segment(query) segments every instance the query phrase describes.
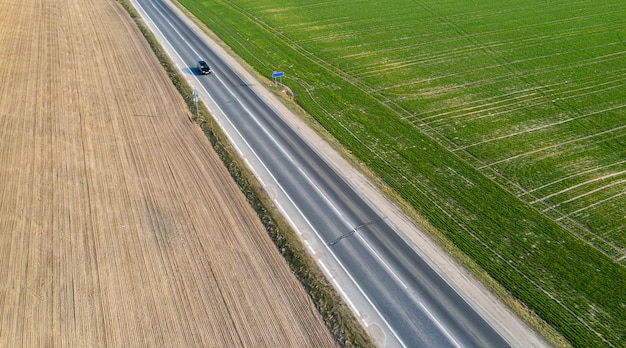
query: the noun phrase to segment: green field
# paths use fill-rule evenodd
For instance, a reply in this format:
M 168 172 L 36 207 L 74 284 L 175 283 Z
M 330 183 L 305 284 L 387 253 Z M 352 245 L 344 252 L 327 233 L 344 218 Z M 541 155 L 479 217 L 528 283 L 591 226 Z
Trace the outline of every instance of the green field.
M 538 1 L 534 0 L 415 1 L 379 0 L 313 2 L 302 0 L 251 0 L 215 1 L 179 0 L 256 70 L 269 77 L 273 71 L 285 71 L 284 83 L 291 88 L 300 103 L 316 120 L 414 207 L 427 220 L 527 306 L 562 333 L 575 347 L 626 346 L 626 4 L 623 0 Z

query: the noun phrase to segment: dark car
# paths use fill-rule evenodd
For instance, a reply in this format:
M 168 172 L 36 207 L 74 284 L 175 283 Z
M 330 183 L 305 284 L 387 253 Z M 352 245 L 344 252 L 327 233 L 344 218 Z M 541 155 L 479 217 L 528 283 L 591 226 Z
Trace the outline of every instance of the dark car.
M 204 75 L 212 73 L 211 72 L 211 70 L 209 66 L 205 61 L 201 60 L 200 62 L 199 60 L 197 67 L 200 73 L 200 74 Z

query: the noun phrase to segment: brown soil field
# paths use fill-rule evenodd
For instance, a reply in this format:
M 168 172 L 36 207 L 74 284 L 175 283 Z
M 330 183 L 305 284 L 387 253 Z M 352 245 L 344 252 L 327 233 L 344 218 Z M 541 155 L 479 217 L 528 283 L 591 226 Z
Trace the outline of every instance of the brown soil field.
M 0 245 L 0 347 L 105 346 L 121 347 L 260 346 L 283 347 L 334 346 L 333 341 L 321 318 L 197 125 L 191 122 L 189 111 L 127 13 L 115 0 L 0 0 Z

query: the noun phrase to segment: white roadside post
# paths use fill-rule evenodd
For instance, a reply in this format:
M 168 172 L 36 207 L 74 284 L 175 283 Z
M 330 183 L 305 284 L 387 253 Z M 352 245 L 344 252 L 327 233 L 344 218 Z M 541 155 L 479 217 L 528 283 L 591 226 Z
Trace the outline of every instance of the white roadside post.
M 195 105 L 195 112 L 196 120 L 198 117 L 198 91 L 194 89 L 193 94 L 193 98 Z

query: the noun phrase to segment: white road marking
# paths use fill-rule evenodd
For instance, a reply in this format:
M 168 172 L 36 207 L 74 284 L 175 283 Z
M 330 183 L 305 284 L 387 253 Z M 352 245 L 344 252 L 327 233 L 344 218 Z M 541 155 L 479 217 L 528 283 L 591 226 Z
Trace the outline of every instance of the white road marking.
M 444 335 L 449 339 L 452 344 L 458 348 L 462 348 L 462 347 L 433 315 L 425 306 L 422 302 L 418 302 L 420 306 L 428 316 L 437 326 Z
M 356 307 L 351 301 L 347 295 L 329 270 L 325 265 L 321 259 L 317 261 L 320 266 L 324 271 L 331 279 L 342 296 L 348 303 L 358 318 L 359 316 L 360 318 L 360 313 Z
M 371 252 L 382 264 L 396 279 L 405 289 L 409 289 L 406 285 L 400 278 L 390 267 L 379 255 L 378 253 L 374 251 L 374 250 L 367 241 L 365 241 L 357 232 L 357 237 L 364 243 Z

